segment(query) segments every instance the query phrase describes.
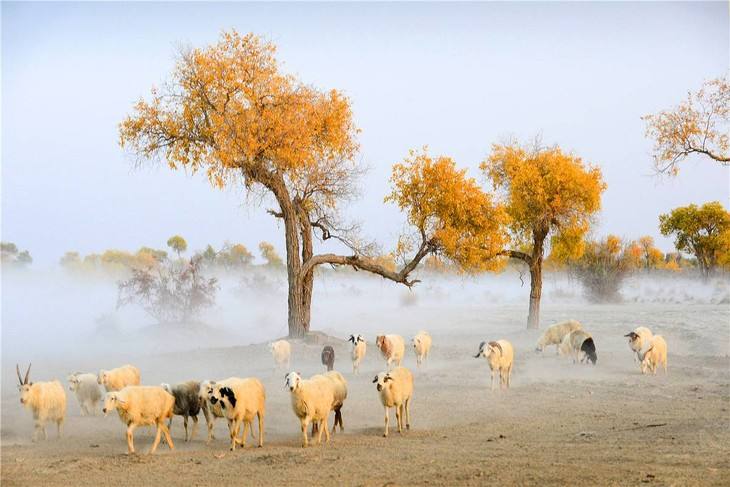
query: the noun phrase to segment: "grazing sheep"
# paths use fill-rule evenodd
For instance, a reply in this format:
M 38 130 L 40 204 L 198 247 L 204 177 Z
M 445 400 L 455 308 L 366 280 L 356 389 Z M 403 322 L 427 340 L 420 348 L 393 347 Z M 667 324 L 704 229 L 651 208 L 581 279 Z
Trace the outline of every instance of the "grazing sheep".
M 98 377 L 98 384 L 103 385 L 107 392 L 111 392 L 120 390 L 127 386 L 140 384 L 140 372 L 138 368 L 131 365 L 126 365 L 110 370 L 100 370 Z
M 292 372 L 285 376 L 285 383 L 291 394 L 291 402 L 293 411 L 300 421 L 302 440 L 302 447 L 308 447 L 308 440 L 307 427 L 310 422 L 318 422 L 318 431 L 317 444 L 320 444 L 323 430 L 326 437 L 326 442 L 330 442 L 330 435 L 327 423 L 327 419 L 335 401 L 334 387 L 331 380 L 325 380 L 312 378 L 308 380 L 302 379 L 300 373 Z
M 487 360 L 491 370 L 491 390 L 495 391 L 495 378 L 499 373 L 499 381 L 501 389 L 510 387 L 511 379 L 511 373 L 513 365 L 514 353 L 511 343 L 505 340 L 487 342 L 484 341 L 480 343 L 478 352 L 474 358 L 485 357 Z
M 326 366 L 328 371 L 332 371 L 334 363 L 335 357 L 335 353 L 333 347 L 329 345 L 325 345 L 323 349 L 321 355 L 321 360 L 322 364 Z
M 273 342 L 269 345 L 275 364 L 275 369 L 280 369 L 289 370 L 290 366 L 291 352 L 291 346 L 289 342 L 285 340 L 278 340 L 280 341 Z
M 389 335 L 379 335 L 376 339 L 376 343 L 386 361 L 388 370 L 390 371 L 391 363 L 394 363 L 400 367 L 405 351 L 404 341 L 402 337 L 398 335 L 391 334 Z
M 352 342 L 351 356 L 353 364 L 353 373 L 358 375 L 359 371 L 359 366 L 364 357 L 366 353 L 366 342 L 364 338 L 361 334 L 356 335 L 351 335 L 348 341 Z
M 127 427 L 126 435 L 129 454 L 134 454 L 133 433 L 138 426 L 156 425 L 156 433 L 154 441 L 148 453 L 151 454 L 155 452 L 163 432 L 170 449 L 175 449 L 166 421 L 172 418 L 175 401 L 174 397 L 161 387 L 149 386 L 128 386 L 118 391 L 113 391 L 106 394 L 103 410 L 105 416 L 115 408 L 120 419 Z
M 432 343 L 432 339 L 429 333 L 425 331 L 421 331 L 417 334 L 416 334 L 412 341 L 413 346 L 416 356 L 417 360 L 417 364 L 419 368 L 423 362 L 429 355 Z
M 389 372 L 383 372 L 374 377 L 373 383 L 376 383 L 380 398 L 385 410 L 385 428 L 383 436 L 387 438 L 389 430 L 389 408 L 395 407 L 398 432 L 402 434 L 404 417 L 405 415 L 405 429 L 410 430 L 410 406 L 413 390 L 413 375 L 409 370 L 403 367 L 397 367 Z
M 246 445 L 246 437 L 250 427 L 253 435 L 253 418 L 258 417 L 258 446 L 262 448 L 264 439 L 265 391 L 261 382 L 255 378 L 230 378 L 225 380 L 212 384 L 212 390 L 209 395 L 209 400 L 213 405 L 220 404 L 223 413 L 228 420 L 231 443 L 231 451 L 235 450 L 236 445 L 240 443 L 244 449 Z M 243 431 L 241 439 L 237 437 L 240 430 L 241 423 L 243 423 Z
M 644 346 L 648 346 L 653 336 L 652 331 L 646 327 L 637 327 L 631 332 L 623 336 L 630 338 L 628 341 L 630 349 L 635 353 L 635 362 L 641 362 L 642 353 Z
M 591 361 L 595 365 L 597 361 L 597 355 L 594 341 L 590 333 L 580 329 L 572 332 L 565 336 L 560 346 L 560 352 L 565 355 L 569 354 L 573 356 L 573 363 L 581 362 L 580 363 Z
M 202 410 L 208 426 L 211 421 L 207 401 L 200 398 L 200 383 L 196 381 L 189 381 L 172 386 L 166 383 L 160 385 L 175 398 L 175 404 L 173 410 L 174 415 L 183 416 L 186 442 L 193 440 L 198 426 L 198 413 Z M 188 419 L 190 416 L 193 420 L 193 426 L 190 435 L 188 435 Z M 172 422 L 171 417 L 168 427 L 170 427 Z
M 97 375 L 92 373 L 83 373 L 77 372 L 68 376 L 69 390 L 75 393 L 77 399 L 80 406 L 82 416 L 87 415 L 96 415 L 98 403 L 101 401 L 101 392 L 97 382 Z
M 559 346 L 566 335 L 576 330 L 582 329 L 582 325 L 576 320 L 568 320 L 548 327 L 538 341 L 536 351 L 542 352 L 547 346 L 556 345 L 556 353 L 559 353 Z
M 23 379 L 19 367 L 16 363 L 16 370 L 19 381 L 18 389 L 20 394 L 20 402 L 26 408 L 32 410 L 35 426 L 31 441 L 37 441 L 40 435 L 43 434 L 43 439 L 47 439 L 46 422 L 56 422 L 58 437 L 61 437 L 66 411 L 67 402 L 65 390 L 59 381 L 39 382 L 29 382 L 30 363 Z
M 662 364 L 665 374 L 667 374 L 667 344 L 662 335 L 655 335 L 651 340 L 648 349 L 643 355 L 641 361 L 641 370 L 643 375 L 651 371 L 655 376 L 658 364 Z

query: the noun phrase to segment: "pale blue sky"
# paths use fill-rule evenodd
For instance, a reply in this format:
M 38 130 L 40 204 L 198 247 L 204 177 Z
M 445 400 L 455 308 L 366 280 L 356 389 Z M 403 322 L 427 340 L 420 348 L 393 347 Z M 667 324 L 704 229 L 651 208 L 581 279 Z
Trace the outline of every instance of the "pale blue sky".
M 180 232 L 194 249 L 236 240 L 254 249 L 260 240 L 269 240 L 282 249 L 282 233 L 277 223 L 260 208 L 244 204 L 240 191 L 213 191 L 202 176 L 190 177 L 159 166 L 136 171 L 117 145 L 117 125 L 136 99 L 168 76 L 178 44 L 204 45 L 215 41 L 223 28 L 255 32 L 277 43 L 284 69 L 319 87 L 341 89 L 352 98 L 356 121 L 361 128 L 362 160 L 372 168 L 362 182 L 362 197 L 345 212 L 363 223 L 364 233 L 391 248 L 404 222 L 396 209 L 382 204 L 392 163 L 401 160 L 410 148 L 429 145 L 433 154 L 448 154 L 477 175 L 476 168 L 493 143 L 512 135 L 524 138 L 541 132 L 546 143 L 556 143 L 601 166 L 608 185 L 597 232 L 634 237 L 651 233 L 666 251 L 672 244 L 658 235 L 657 215 L 679 205 L 718 199 L 727 204 L 730 191 L 729 170 L 702 159 L 686 163 L 678 179 L 667 181 L 651 177 L 650 147 L 639 116 L 673 105 L 705 79 L 727 73 L 729 53 L 728 2 L 690 3 L 298 4 L 145 4 L 17 4 L 2 2 L 2 237 L 30 250 L 40 268 L 54 265 L 66 249 L 86 253 L 111 248 L 163 247 L 168 236 Z

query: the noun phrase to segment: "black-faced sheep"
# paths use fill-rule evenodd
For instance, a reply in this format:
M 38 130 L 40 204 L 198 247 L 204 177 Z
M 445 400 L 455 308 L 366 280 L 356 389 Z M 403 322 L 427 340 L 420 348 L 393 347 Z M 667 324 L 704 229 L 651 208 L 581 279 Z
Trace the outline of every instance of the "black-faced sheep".
M 364 358 L 366 354 L 366 342 L 364 338 L 361 334 L 356 335 L 351 335 L 348 341 L 352 342 L 352 346 L 351 355 L 353 366 L 353 373 L 358 375 L 359 371 L 359 366 L 361 362 Z
M 258 446 L 262 448 L 264 440 L 265 391 L 261 382 L 255 378 L 231 378 L 211 384 L 212 390 L 209 395 L 209 401 L 214 405 L 220 404 L 223 413 L 228 420 L 231 443 L 231 451 L 235 450 L 237 444 L 241 444 L 245 449 L 247 433 L 250 427 L 253 435 L 253 419 L 257 416 L 259 429 L 258 440 Z M 237 437 L 243 422 L 243 430 L 241 440 Z
M 642 352 L 644 348 L 649 346 L 653 335 L 652 331 L 646 327 L 638 327 L 624 336 L 628 338 L 629 347 L 635 354 L 635 362 L 641 362 Z

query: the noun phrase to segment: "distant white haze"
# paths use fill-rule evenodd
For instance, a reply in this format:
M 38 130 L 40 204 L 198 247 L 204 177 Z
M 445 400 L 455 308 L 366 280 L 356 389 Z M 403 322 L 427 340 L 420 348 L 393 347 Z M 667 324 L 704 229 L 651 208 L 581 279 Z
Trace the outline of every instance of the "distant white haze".
M 177 45 L 203 46 L 215 42 L 221 30 L 253 31 L 276 43 L 283 69 L 320 88 L 343 90 L 352 100 L 356 122 L 362 130 L 360 158 L 371 169 L 362 180 L 362 195 L 344 213 L 363 224 L 363 233 L 391 249 L 404 222 L 397 208 L 383 204 L 392 164 L 401 160 L 409 149 L 428 145 L 432 154 L 448 154 L 477 177 L 477 164 L 489 153 L 491 144 L 513 135 L 524 140 L 540 132 L 545 143 L 556 143 L 601 167 L 608 186 L 595 233 L 635 238 L 649 233 L 666 252 L 674 246 L 658 234 L 658 215 L 677 206 L 720 199 L 727 206 L 730 192 L 729 169 L 700 158 L 685 163 L 678 178 L 669 180 L 652 177 L 651 142 L 645 138 L 642 115 L 673 106 L 708 79 L 728 72 L 730 26 L 727 2 L 653 3 L 328 4 L 114 3 L 2 3 L 2 238 L 30 251 L 36 268 L 53 268 L 64 251 L 97 252 L 110 248 L 134 250 L 144 245 L 163 248 L 169 235 L 183 234 L 193 251 L 228 241 L 243 243 L 253 251 L 263 239 L 283 250 L 283 230 L 263 209 L 246 203 L 240 189 L 213 191 L 203 176 L 172 172 L 164 166 L 136 170 L 118 145 L 117 125 L 138 98 L 163 81 L 172 70 Z

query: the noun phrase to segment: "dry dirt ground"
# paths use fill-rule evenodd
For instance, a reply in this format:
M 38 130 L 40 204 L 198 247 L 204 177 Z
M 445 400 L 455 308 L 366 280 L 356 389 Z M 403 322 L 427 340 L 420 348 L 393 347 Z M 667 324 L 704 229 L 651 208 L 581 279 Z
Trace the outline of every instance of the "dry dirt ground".
M 79 368 L 93 370 L 129 360 L 141 367 L 143 382 L 149 384 L 193 378 L 221 378 L 233 375 L 261 377 L 267 391 L 265 447 L 228 452 L 225 422 L 218 420 L 215 430 L 218 439 L 206 446 L 203 418 L 195 441 L 182 442 L 182 420 L 176 417 L 173 426 L 174 452 L 163 443 L 155 455 L 126 455 L 123 427 L 116 416 L 81 417 L 74 397 L 69 396 L 69 411 L 64 437 L 56 440 L 54 428 L 49 427 L 49 440 L 31 444 L 32 420 L 19 404 L 12 365 L 3 363 L 2 425 L 2 486 L 198 485 L 483 485 L 487 484 L 552 485 L 730 485 L 730 375 L 728 307 L 724 305 L 642 308 L 643 322 L 663 332 L 670 346 L 669 375 L 641 376 L 622 337 L 638 314 L 634 306 L 561 309 L 561 313 L 581 316 L 598 343 L 598 366 L 575 365 L 549 351 L 539 355 L 532 350 L 538 333 L 521 329 L 516 309 L 493 309 L 485 329 L 485 318 L 434 309 L 417 311 L 424 316 L 452 316 L 450 323 L 433 327 L 434 351 L 425 369 L 416 371 L 411 430 L 401 435 L 392 430 L 390 438 L 382 438 L 383 412 L 371 379 L 384 366 L 371 342 L 361 376 L 352 376 L 345 343 L 336 344 L 337 365 L 349 381 L 350 393 L 344 409 L 345 433 L 337 433 L 328 445 L 300 448 L 298 423 L 291 410 L 288 393 L 283 386 L 283 371 L 273 371 L 265 345 L 196 350 L 188 353 L 142 354 L 116 357 L 57 360 L 34 364 L 34 378 L 59 377 Z M 490 392 L 487 363 L 473 358 L 480 340 L 505 337 L 514 343 L 517 355 L 512 388 L 506 392 Z M 306 375 L 323 370 L 319 363 L 320 346 L 294 344 L 294 367 Z M 141 429 L 136 432 L 136 449 L 145 453 L 152 441 L 152 430 Z M 404 363 L 415 370 L 415 360 L 410 350 Z M 413 329 L 393 329 L 407 336 Z M 545 316 L 558 314 L 548 308 Z

